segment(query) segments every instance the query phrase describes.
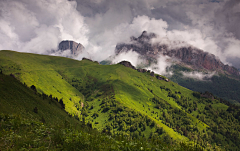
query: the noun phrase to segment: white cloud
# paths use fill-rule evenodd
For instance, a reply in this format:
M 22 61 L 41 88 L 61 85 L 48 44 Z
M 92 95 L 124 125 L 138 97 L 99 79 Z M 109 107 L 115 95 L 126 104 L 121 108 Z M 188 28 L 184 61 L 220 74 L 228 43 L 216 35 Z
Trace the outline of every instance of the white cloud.
M 161 20 L 157 20 L 153 18 L 149 18 L 148 16 L 137 16 L 137 17 L 133 19 L 131 23 L 122 23 L 107 30 L 105 30 L 101 32 L 97 32 L 97 34 L 93 34 L 89 40 L 89 44 L 85 47 L 87 52 L 90 54 L 92 59 L 95 60 L 100 61 L 105 59 L 115 54 L 115 48 L 117 43 L 124 42 L 129 42 L 131 36 L 139 36 L 144 30 L 152 32 L 157 31 L 158 34 L 166 33 L 167 24 L 165 21 Z M 101 24 L 102 24 L 102 20 L 100 20 L 99 23 L 96 20 L 96 24 Z
M 158 74 L 163 75 L 169 75 L 169 76 L 173 74 L 171 71 L 169 71 L 165 70 L 173 64 L 167 60 L 170 58 L 166 56 L 159 56 L 157 60 L 157 63 L 155 64 L 153 64 L 149 67 L 147 69 L 151 70 Z
M 129 61 L 134 67 L 135 65 L 135 67 L 145 61 L 141 59 L 140 58 L 140 57 L 138 53 L 131 51 L 127 51 L 129 52 L 123 52 L 118 55 L 117 56 L 113 58 L 112 63 L 115 64 L 116 64 L 122 61 Z
M 195 72 L 197 71 L 193 72 L 181 72 L 185 78 L 191 78 L 203 81 L 205 80 L 209 80 L 212 76 L 216 75 L 216 72 L 207 73 L 205 74 L 201 72 Z
M 88 40 L 86 36 L 88 32 L 88 28 L 84 21 L 84 17 L 82 17 L 76 9 L 77 4 L 73 1 L 59 0 L 50 0 L 52 1 L 44 0 L 33 1 L 19 0 L 21 1 L 13 0 L 9 0 L 7 1 L 1 1 L 0 4 L 1 15 L 0 18 L 0 34 L 1 40 L 0 49 L 12 49 L 10 50 L 29 52 L 46 54 L 53 49 L 57 49 L 58 44 L 60 41 L 65 39 L 72 40 L 83 43 L 83 44 L 87 44 Z

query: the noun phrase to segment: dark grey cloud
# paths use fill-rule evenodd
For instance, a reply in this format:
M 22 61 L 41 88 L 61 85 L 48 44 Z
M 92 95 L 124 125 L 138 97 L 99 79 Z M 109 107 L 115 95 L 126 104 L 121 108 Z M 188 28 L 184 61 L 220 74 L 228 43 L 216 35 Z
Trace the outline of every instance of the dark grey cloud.
M 217 11 L 216 10 L 215 16 L 216 22 L 216 26 L 221 26 L 225 27 L 227 31 L 231 33 L 239 39 L 240 39 L 240 32 L 239 28 L 240 18 L 240 1 L 238 0 L 229 0 L 231 1 L 227 1 L 223 7 Z

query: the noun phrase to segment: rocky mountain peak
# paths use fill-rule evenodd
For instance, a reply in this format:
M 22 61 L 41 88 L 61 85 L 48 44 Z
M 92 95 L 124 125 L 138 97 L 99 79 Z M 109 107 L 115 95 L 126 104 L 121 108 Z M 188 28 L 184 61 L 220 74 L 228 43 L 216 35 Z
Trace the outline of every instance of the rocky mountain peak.
M 149 59 L 147 60 L 157 59 L 159 55 L 169 56 L 173 59 L 177 60 L 191 66 L 194 69 L 205 69 L 213 71 L 223 70 L 226 71 L 231 74 L 239 76 L 240 75 L 239 71 L 235 68 L 231 66 L 227 65 L 225 65 L 214 55 L 189 45 L 187 45 L 179 47 L 170 47 L 170 46 L 166 44 L 156 43 L 152 44 L 150 40 L 157 37 L 157 35 L 153 33 L 148 33 L 144 30 L 143 32 L 138 38 L 132 37 L 131 38 L 132 43 L 128 44 L 123 43 L 117 44 L 116 49 L 116 53 L 117 55 L 122 52 L 125 51 L 130 51 L 130 50 L 134 51 L 138 53 L 144 58 Z
M 71 41 L 65 40 L 67 41 L 63 41 L 59 43 L 59 50 L 63 51 L 62 52 L 66 50 L 71 50 L 71 54 L 74 56 L 77 56 L 83 51 L 84 47 L 82 44 L 74 42 L 75 41 Z
M 133 36 L 131 37 L 130 38 L 130 39 L 133 43 L 135 41 L 140 43 L 144 43 L 149 42 L 152 38 L 156 38 L 158 36 L 154 33 L 148 33 L 147 31 L 143 31 L 141 35 L 137 38 Z

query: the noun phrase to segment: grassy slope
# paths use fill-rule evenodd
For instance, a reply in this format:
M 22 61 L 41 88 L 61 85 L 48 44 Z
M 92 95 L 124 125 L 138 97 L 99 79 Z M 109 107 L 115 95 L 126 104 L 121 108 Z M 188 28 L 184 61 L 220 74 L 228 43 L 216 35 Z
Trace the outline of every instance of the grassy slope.
M 138 150 L 142 148 L 142 150 L 154 150 L 158 149 L 165 150 L 192 150 L 197 149 L 188 144 L 174 145 L 166 144 L 163 142 L 148 142 L 145 140 L 132 140 L 130 141 L 121 137 L 112 138 L 104 134 L 99 133 L 85 126 L 74 118 L 69 117 L 67 114 L 56 101 L 52 101 L 48 98 L 43 100 L 41 96 L 39 96 L 31 89 L 25 86 L 13 77 L 0 74 L 0 146 L 0 150 Z M 38 113 L 34 113 L 33 110 L 36 106 L 38 109 Z M 42 123 L 43 117 L 46 123 Z
M 55 66 L 59 66 L 62 69 L 71 67 L 75 65 L 77 61 L 68 62 L 69 59 L 62 58 L 56 57 L 53 62 L 52 57 L 30 54 L 25 53 L 25 54 L 18 53 L 9 51 L 1 51 L 0 59 L 0 63 L 4 70 L 3 72 L 7 74 L 14 74 L 21 82 L 25 82 L 27 86 L 35 85 L 39 92 L 43 92 L 48 95 L 52 94 L 53 96 L 59 99 L 63 98 L 63 100 L 66 106 L 66 111 L 72 114 L 80 114 L 78 110 L 75 108 L 75 104 L 79 102 L 79 101 L 83 101 L 83 95 L 63 79 L 61 75 L 56 71 L 60 70 Z M 68 100 L 71 98 L 72 101 Z
M 85 71 L 87 74 L 97 78 L 100 82 L 105 83 L 112 83 L 114 87 L 115 92 L 117 101 L 118 101 L 132 109 L 133 109 L 143 114 L 148 116 L 167 131 L 170 136 L 177 139 L 186 139 L 186 138 L 173 131 L 173 130 L 162 123 L 156 119 L 154 114 L 153 116 L 149 110 L 146 114 L 147 109 L 147 105 L 152 111 L 159 112 L 155 107 L 153 103 L 149 101 L 149 98 L 153 98 L 155 96 L 147 90 L 150 89 L 154 91 L 152 92 L 159 97 L 165 100 L 174 107 L 181 108 L 173 99 L 167 98 L 168 92 L 164 90 L 161 91 L 160 86 L 164 85 L 169 88 L 173 91 L 181 91 L 182 95 L 189 98 L 194 99 L 191 93 L 191 91 L 176 84 L 172 82 L 166 82 L 162 80 L 158 80 L 152 77 L 146 73 L 144 74 L 131 69 L 127 68 L 122 65 L 100 66 L 96 64 L 92 64 L 91 66 L 84 67 L 83 66 L 81 70 Z M 201 129 L 205 129 L 207 126 L 191 115 L 187 115 L 194 120 L 193 124 L 197 124 Z M 77 77 L 81 77 L 81 75 L 83 79 L 84 74 L 78 74 Z M 84 60 L 84 62 L 92 63 L 90 61 Z M 72 68 L 69 72 L 73 73 Z M 100 71 L 104 70 L 104 72 Z
M 93 63 L 84 59 L 83 64 L 92 64 L 90 65 L 81 67 L 81 69 L 74 69 L 72 68 L 65 72 L 74 74 L 68 77 L 70 79 L 74 77 L 74 75 L 79 78 L 83 78 L 86 74 L 97 78 L 100 83 L 105 83 L 113 84 L 116 96 L 116 100 L 120 102 L 126 106 L 139 112 L 150 117 L 166 131 L 167 131 L 170 136 L 177 139 L 181 140 L 185 140 L 186 138 L 173 131 L 172 129 L 161 123 L 161 121 L 157 120 L 153 117 L 152 117 L 150 112 L 146 113 L 142 105 L 149 106 L 153 110 L 157 111 L 148 99 L 153 97 L 153 94 L 148 91 L 148 87 L 158 92 L 158 96 L 164 99 L 168 98 L 167 97 L 167 92 L 160 92 L 159 85 L 165 85 L 170 87 L 171 83 L 172 82 L 168 83 L 164 81 L 160 81 L 155 78 L 152 78 L 148 75 L 145 75 L 129 68 L 127 68 L 121 65 L 102 66 L 97 64 L 93 64 Z M 183 92 L 190 96 L 189 93 L 190 92 L 188 89 L 182 88 Z M 137 87 L 134 85 L 136 84 L 140 85 Z M 155 82 L 149 81 L 151 79 Z M 178 86 L 176 89 L 181 88 Z M 79 71 L 85 71 L 83 73 Z M 100 120 L 104 120 L 101 117 Z M 100 122 L 102 121 L 97 121 Z
M 0 64 L 4 70 L 2 71 L 7 74 L 13 73 L 18 78 L 29 86 L 33 84 L 41 91 L 47 94 L 51 94 L 56 97 L 62 98 L 66 104 L 66 110 L 71 113 L 75 113 L 79 114 L 77 110 L 74 106 L 78 103 L 79 100 L 83 101 L 83 95 L 65 81 L 75 78 L 84 79 L 88 76 L 92 76 L 98 80 L 98 84 L 112 84 L 114 88 L 116 100 L 128 107 L 150 117 L 152 119 L 160 126 L 172 137 L 179 140 L 186 140 L 187 138 L 179 134 L 164 124 L 153 115 L 146 109 L 149 108 L 155 112 L 159 112 L 149 100 L 151 98 L 155 95 L 167 101 L 172 107 L 181 108 L 172 98 L 167 97 L 168 92 L 160 89 L 160 86 L 164 86 L 174 91 L 180 91 L 182 95 L 191 99 L 197 99 L 192 96 L 192 91 L 189 90 L 180 86 L 175 83 L 162 81 L 152 77 L 147 73 L 143 74 L 129 68 L 127 68 L 122 65 L 116 65 L 102 66 L 87 60 L 79 61 L 66 58 L 30 54 L 7 51 L 0 51 Z M 204 129 L 208 126 L 194 117 L 194 113 L 187 115 L 195 122 L 191 124 L 197 124 L 200 129 Z M 101 123 L 95 126 L 101 128 L 105 125 L 104 122 L 108 116 L 100 113 L 100 117 L 96 119 Z M 97 106 L 97 101 L 93 101 L 93 105 Z M 94 109 L 90 114 L 98 110 L 94 108 Z M 151 89 L 153 93 L 152 93 L 147 89 Z M 201 103 L 197 104 L 200 108 Z M 82 81 L 83 84 L 86 81 Z M 69 100 L 71 97 L 72 101 Z
M 43 118 L 47 124 L 53 125 L 58 124 L 63 124 L 65 120 L 66 121 L 70 121 L 77 124 L 77 121 L 72 118 L 69 117 L 66 113 L 56 101 L 52 101 L 48 99 L 44 99 L 44 101 L 41 96 L 36 95 L 34 91 L 29 88 L 25 86 L 13 77 L 0 74 L 0 109 L 1 113 L 13 115 L 20 116 L 24 118 L 43 122 Z M 38 110 L 38 113 L 34 113 L 34 109 L 36 106 Z

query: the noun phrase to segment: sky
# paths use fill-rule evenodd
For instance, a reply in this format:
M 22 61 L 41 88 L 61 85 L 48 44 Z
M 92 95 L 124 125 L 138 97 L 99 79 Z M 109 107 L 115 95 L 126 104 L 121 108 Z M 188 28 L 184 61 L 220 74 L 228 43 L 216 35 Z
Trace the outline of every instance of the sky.
M 156 0 L 61 0 L 39 0 L 35 1 L 29 0 L 0 0 L 0 50 L 12 50 L 22 52 L 28 52 L 42 54 L 50 54 L 58 48 L 58 44 L 63 40 L 72 40 L 82 44 L 85 48 L 85 52 L 77 57 L 80 61 L 82 57 L 88 57 L 94 60 L 100 61 L 114 55 L 116 43 L 129 42 L 131 36 L 139 37 L 143 31 L 154 32 L 159 36 L 158 40 L 165 39 L 172 41 L 183 41 L 198 48 L 215 55 L 224 63 L 240 68 L 240 32 L 239 28 L 240 22 L 240 0 Z M 129 51 L 129 54 L 123 54 L 121 58 L 131 59 L 136 62 L 139 62 L 135 58 L 138 54 Z

